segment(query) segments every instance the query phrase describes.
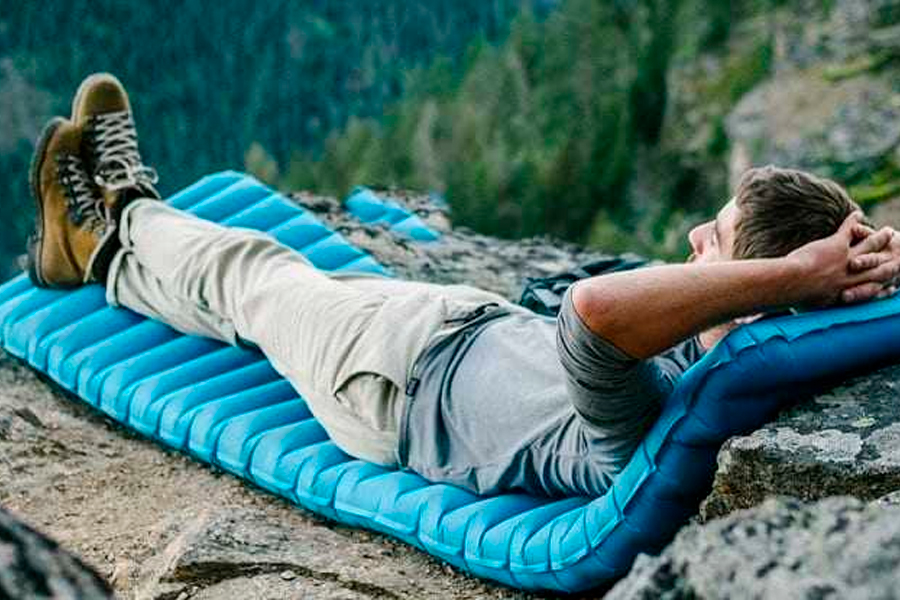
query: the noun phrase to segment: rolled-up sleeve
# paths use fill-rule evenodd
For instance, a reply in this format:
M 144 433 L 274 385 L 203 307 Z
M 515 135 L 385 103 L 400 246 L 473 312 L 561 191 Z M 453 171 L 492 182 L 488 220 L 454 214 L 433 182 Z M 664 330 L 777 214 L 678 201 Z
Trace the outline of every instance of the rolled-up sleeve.
M 575 311 L 571 286 L 564 295 L 557 323 L 557 342 L 559 357 L 565 372 L 567 389 L 577 413 L 590 424 L 600 429 L 610 438 L 636 443 L 659 413 L 661 402 L 673 387 L 673 381 L 652 359 L 642 360 L 635 359 L 590 330 Z

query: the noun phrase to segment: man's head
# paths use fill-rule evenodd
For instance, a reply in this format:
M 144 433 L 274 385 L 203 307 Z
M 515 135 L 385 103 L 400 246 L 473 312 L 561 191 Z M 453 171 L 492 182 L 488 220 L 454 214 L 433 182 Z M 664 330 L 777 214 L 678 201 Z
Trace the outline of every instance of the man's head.
M 715 220 L 697 226 L 689 234 L 693 260 L 709 261 L 783 256 L 810 242 L 833 234 L 853 211 L 860 209 L 838 183 L 800 171 L 767 166 L 748 170 L 739 181 L 735 195 L 720 211 Z

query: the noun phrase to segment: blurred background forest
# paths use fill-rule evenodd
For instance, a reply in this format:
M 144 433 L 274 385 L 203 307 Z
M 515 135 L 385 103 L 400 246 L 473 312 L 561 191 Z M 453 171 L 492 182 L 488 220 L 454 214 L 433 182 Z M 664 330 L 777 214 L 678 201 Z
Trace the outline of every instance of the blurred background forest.
M 900 194 L 900 78 L 896 77 L 900 44 L 900 3 L 890 0 L 451 0 L 273 0 L 269 2 L 76 0 L 56 3 L 5 2 L 0 13 L 0 205 L 6 227 L 0 237 L 0 277 L 8 276 L 32 223 L 26 175 L 34 138 L 51 114 L 68 114 L 72 94 L 83 77 L 98 69 L 115 72 L 131 91 L 145 159 L 162 173 L 164 194 L 216 169 L 242 168 L 285 190 L 305 189 L 342 197 L 357 183 L 438 192 L 448 199 L 454 223 L 505 238 L 547 234 L 613 251 L 628 249 L 664 258 L 683 257 L 688 227 L 714 212 L 743 168 L 769 162 L 809 169 L 842 181 L 865 204 L 878 204 Z

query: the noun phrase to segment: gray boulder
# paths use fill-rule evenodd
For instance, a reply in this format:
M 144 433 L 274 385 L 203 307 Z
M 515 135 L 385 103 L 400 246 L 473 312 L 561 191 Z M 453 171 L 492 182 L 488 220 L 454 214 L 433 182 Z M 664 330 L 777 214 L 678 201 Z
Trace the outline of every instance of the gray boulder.
M 682 530 L 671 545 L 658 557 L 640 556 L 628 576 L 617 584 L 606 596 L 607 600 L 630 599 L 725 599 L 729 598 L 858 599 L 887 599 L 900 597 L 900 506 L 866 505 L 854 498 L 838 497 L 808 505 L 789 499 L 770 499 L 760 506 L 702 525 L 693 525 Z
M 727 131 L 732 144 L 732 157 L 743 164 L 732 164 L 732 172 L 739 172 L 748 166 L 772 163 L 808 170 L 840 180 L 847 180 L 875 170 L 900 142 L 900 95 L 887 76 L 862 75 L 837 82 L 827 81 L 819 71 L 793 71 L 778 74 L 743 97 L 727 118 Z
M 724 515 L 736 510 L 757 505 L 769 496 L 781 493 L 809 501 L 835 495 L 850 495 L 863 499 L 874 499 L 900 488 L 900 366 L 893 366 L 859 377 L 784 412 L 777 420 L 746 436 L 732 438 L 721 448 L 713 490 L 703 505 L 702 516 L 708 518 Z
M 80 560 L 62 549 L 53 541 L 25 525 L 7 511 L 0 509 L 0 598 L 11 600 L 104 600 L 112 597 L 112 591 L 102 578 Z
M 298 526 L 299 519 L 284 520 L 254 508 L 219 508 L 210 505 L 152 558 L 146 566 L 155 573 L 135 595 L 139 598 L 177 598 L 183 595 L 197 600 L 255 597 L 263 590 L 266 598 L 379 598 L 392 599 L 449 595 L 463 596 L 484 594 L 488 588 L 461 577 L 456 581 L 438 563 L 424 569 L 398 564 L 393 547 L 375 535 L 337 526 Z M 455 589 L 444 583 L 454 581 Z

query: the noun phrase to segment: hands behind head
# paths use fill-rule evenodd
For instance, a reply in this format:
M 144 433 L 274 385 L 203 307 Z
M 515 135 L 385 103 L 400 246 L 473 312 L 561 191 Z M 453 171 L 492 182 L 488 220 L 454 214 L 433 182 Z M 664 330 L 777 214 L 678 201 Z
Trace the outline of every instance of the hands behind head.
M 857 210 L 848 217 L 834 235 L 808 243 L 790 254 L 788 258 L 800 261 L 805 267 L 808 275 L 801 284 L 806 288 L 803 295 L 808 298 L 807 304 L 816 308 L 841 303 L 855 303 L 888 296 L 896 292 L 900 270 L 900 234 L 889 227 L 875 230 L 862 223 L 863 214 Z

